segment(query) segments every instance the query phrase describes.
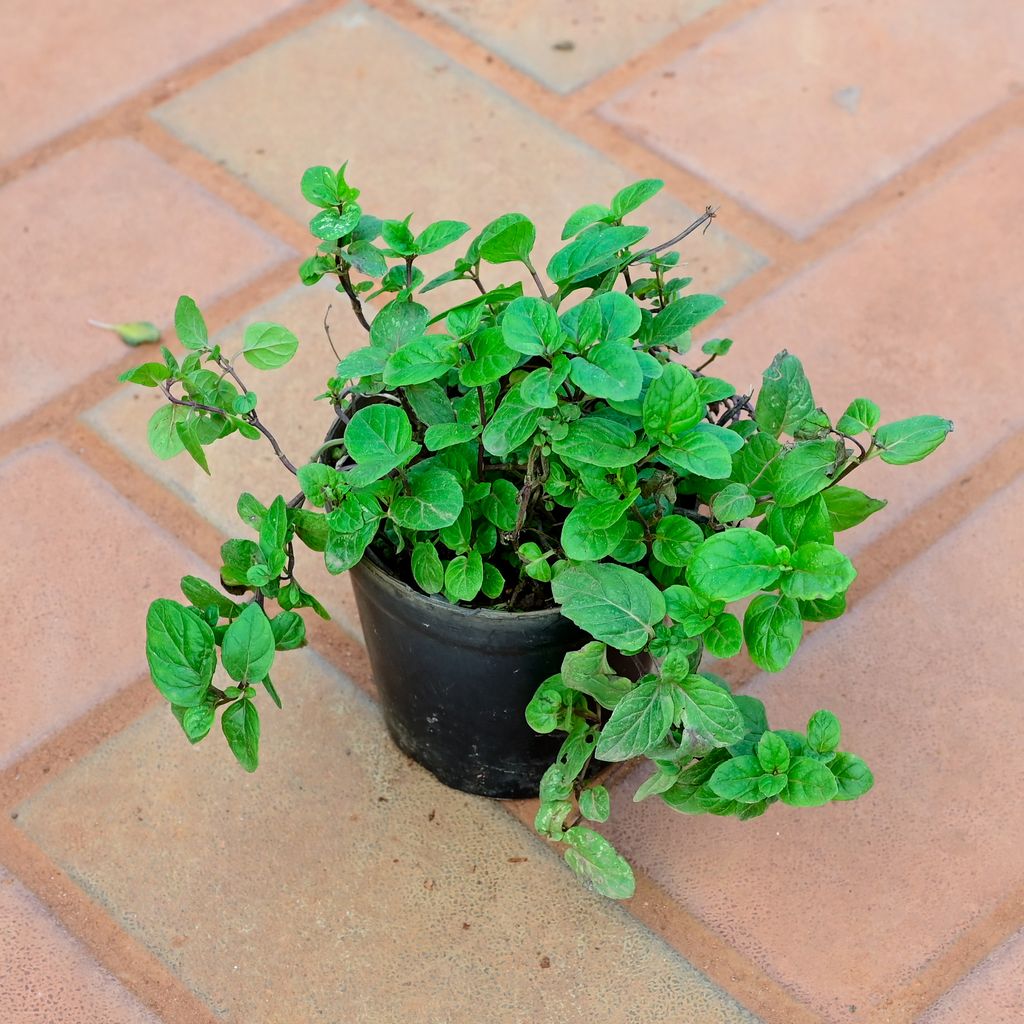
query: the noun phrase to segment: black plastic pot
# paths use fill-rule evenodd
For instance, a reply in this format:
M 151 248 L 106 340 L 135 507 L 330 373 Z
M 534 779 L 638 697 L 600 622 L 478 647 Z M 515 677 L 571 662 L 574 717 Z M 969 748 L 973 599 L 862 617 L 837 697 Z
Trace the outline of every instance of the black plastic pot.
M 562 739 L 535 734 L 526 723 L 523 712 L 541 681 L 558 672 L 565 653 L 583 646 L 590 638 L 555 610 L 515 613 L 461 607 L 417 592 L 384 570 L 371 555 L 350 571 L 356 600 L 386 725 L 397 746 L 445 784 L 465 792 L 496 798 L 536 797 L 542 772 L 554 761 Z

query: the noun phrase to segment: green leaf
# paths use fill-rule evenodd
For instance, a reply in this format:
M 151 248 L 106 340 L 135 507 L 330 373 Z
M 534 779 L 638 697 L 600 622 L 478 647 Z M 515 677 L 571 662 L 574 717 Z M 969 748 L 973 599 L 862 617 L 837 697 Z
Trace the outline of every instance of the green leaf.
M 784 350 L 775 356 L 771 365 L 764 371 L 762 387 L 756 400 L 755 418 L 759 427 L 777 437 L 782 433 L 793 435 L 808 416 L 814 413 L 816 408 L 810 386 L 799 359 Z
M 404 256 L 415 256 L 414 238 L 408 224 L 411 214 L 405 221 L 391 220 L 382 221 L 380 229 L 382 239 L 388 247 L 395 255 Z
M 439 451 L 445 448 L 464 443 L 475 438 L 479 432 L 480 428 L 472 424 L 460 423 L 442 423 L 429 426 L 424 435 L 424 445 L 430 451 Z
M 649 347 L 666 346 L 674 348 L 680 352 L 686 352 L 690 346 L 689 332 L 724 306 L 726 301 L 719 297 L 706 294 L 695 294 L 682 297 L 671 303 L 654 317 Z
M 644 398 L 643 411 L 643 424 L 647 434 L 656 439 L 674 440 L 697 425 L 705 414 L 705 405 L 701 399 L 695 379 L 689 370 L 675 363 L 669 363 L 664 366 L 662 375 L 651 383 Z
M 781 591 L 788 596 L 805 601 L 831 598 L 846 591 L 856 576 L 856 571 L 847 557 L 831 545 L 813 542 L 802 545 L 794 552 L 790 561 L 791 571 L 781 577 Z
M 534 823 L 535 830 L 541 835 L 561 842 L 565 820 L 573 810 L 573 804 L 567 800 L 559 801 L 546 801 L 539 804 Z
M 297 478 L 304 495 L 314 507 L 323 507 L 327 499 L 333 497 L 333 490 L 340 480 L 339 473 L 334 469 L 321 463 L 309 463 L 299 468 Z
M 208 330 L 204 319 L 194 299 L 186 295 L 181 295 L 178 300 L 176 307 L 174 320 L 176 333 L 182 345 L 191 350 L 202 350 L 208 345 Z
M 674 785 L 680 773 L 680 768 L 676 766 L 669 767 L 659 766 L 658 770 L 640 785 L 632 798 L 634 802 L 640 802 L 652 795 L 657 795 L 665 792 Z
M 626 214 L 634 210 L 644 203 L 648 201 L 663 188 L 664 182 L 657 179 L 643 179 L 621 189 L 613 198 L 611 204 L 611 211 L 615 218 L 620 219 Z
M 842 459 L 842 445 L 830 440 L 818 440 L 802 443 L 781 455 L 775 464 L 775 482 L 774 497 L 777 504 L 782 507 L 792 506 L 823 490 L 831 483 L 834 471 Z
M 191 744 L 197 744 L 208 735 L 216 716 L 215 711 L 215 705 L 208 701 L 200 705 L 186 708 L 172 704 L 172 710 L 179 721 L 186 736 Z
M 648 445 L 642 442 L 638 443 L 636 435 L 628 428 L 609 418 L 591 414 L 570 423 L 565 437 L 552 443 L 552 448 L 559 455 L 583 463 L 611 469 L 633 465 L 645 457 L 649 450 Z
M 431 224 L 414 239 L 414 248 L 419 255 L 426 255 L 437 251 L 451 244 L 463 236 L 469 229 L 469 225 L 459 221 L 443 220 Z
M 821 754 L 827 754 L 835 751 L 841 740 L 841 727 L 838 719 L 834 714 L 826 710 L 818 710 L 810 717 L 807 730 L 807 743 L 811 750 Z
M 532 371 L 521 383 L 520 390 L 523 401 L 532 406 L 542 409 L 556 408 L 559 400 L 558 391 L 569 375 L 570 363 L 566 356 L 559 354 L 554 357 L 550 366 L 544 366 Z
M 713 339 L 703 343 L 701 348 L 704 353 L 711 356 L 724 356 L 729 352 L 733 344 L 733 339 Z
M 423 592 L 427 594 L 435 594 L 441 592 L 444 586 L 444 569 L 434 544 L 426 541 L 421 541 L 414 545 L 411 557 L 411 568 L 414 580 Z
M 702 430 L 698 427 L 683 434 L 670 444 L 663 442 L 658 451 L 660 458 L 674 468 L 680 471 L 715 480 L 728 478 L 733 472 L 732 455 L 723 438 L 714 433 Z
M 875 435 L 875 444 L 882 449 L 881 461 L 895 465 L 905 465 L 920 461 L 937 449 L 953 429 L 952 421 L 936 416 L 922 415 L 888 424 L 879 428 Z
M 279 613 L 270 620 L 270 624 L 274 639 L 275 650 L 291 650 L 300 648 L 306 645 L 306 633 L 304 619 L 294 611 L 287 610 Z
M 838 785 L 835 777 L 829 767 L 811 757 L 795 757 L 788 770 L 786 787 L 779 793 L 781 801 L 792 806 L 804 807 L 821 806 L 836 797 L 838 793 Z
M 586 563 L 565 568 L 552 582 L 552 592 L 564 615 L 594 637 L 626 653 L 634 653 L 642 648 L 653 633 L 652 626 L 665 618 L 665 604 L 663 596 L 654 584 L 640 573 L 622 566 L 604 563 Z
M 584 818 L 598 823 L 607 821 L 610 814 L 610 795 L 604 786 L 596 785 L 585 788 L 579 795 L 579 804 L 580 812 Z
M 519 490 L 514 483 L 504 478 L 500 478 L 493 481 L 490 493 L 483 500 L 481 508 L 486 519 L 498 529 L 507 532 L 512 531 L 515 527 L 518 514 Z
M 769 536 L 776 544 L 783 545 L 793 550 L 811 541 L 831 545 L 835 539 L 825 500 L 819 493 L 795 505 L 783 508 L 773 504 L 766 515 L 763 526 Z
M 570 376 L 573 382 L 590 396 L 615 401 L 627 401 L 638 398 L 643 386 L 644 376 L 631 342 L 611 340 L 601 342 L 590 349 L 585 357 L 576 357 L 571 360 Z
M 472 342 L 473 359 L 461 367 L 459 373 L 460 382 L 467 387 L 480 387 L 496 382 L 502 378 L 518 365 L 521 357 L 520 353 L 508 347 L 505 343 L 501 329 L 491 328 L 482 331 L 473 337 Z
M 364 486 L 381 478 L 396 468 L 409 462 L 421 449 L 412 439 L 412 428 L 407 414 L 401 408 L 389 404 L 377 403 L 358 410 L 347 425 L 343 438 L 346 449 L 358 466 L 349 473 L 355 486 Z
M 298 339 L 292 332 L 277 324 L 262 322 L 248 325 L 244 331 L 243 356 L 254 367 L 261 370 L 269 370 L 281 367 L 290 361 L 298 348 Z
M 108 324 L 90 320 L 91 325 L 113 331 L 126 344 L 132 347 L 137 347 L 144 344 L 159 342 L 161 335 L 160 329 L 153 323 L 146 321 L 142 321 Z
M 277 553 L 282 553 L 287 539 L 288 520 L 287 507 L 282 496 L 277 496 L 265 514 L 259 530 L 259 543 L 261 551 L 268 563 L 272 563 Z
M 794 599 L 776 594 L 763 594 L 752 601 L 746 611 L 744 618 L 744 637 L 751 658 L 759 668 L 772 672 L 779 672 L 788 664 L 798 647 L 803 635 L 803 626 L 799 607 Z
M 405 343 L 387 359 L 383 373 L 383 381 L 391 388 L 422 384 L 442 376 L 458 361 L 458 343 L 446 335 L 427 335 Z
M 239 606 L 215 587 L 206 581 L 194 576 L 188 575 L 181 579 L 180 586 L 185 597 L 193 606 L 202 611 L 211 606 L 216 607 L 219 617 L 234 618 L 239 612 Z
M 405 299 L 396 299 L 383 307 L 373 320 L 369 336 L 371 345 L 392 353 L 406 342 L 423 335 L 429 321 L 429 311 L 423 306 Z
M 632 870 L 629 865 L 603 836 L 583 826 L 575 826 L 564 833 L 563 838 L 569 847 L 565 852 L 566 863 L 587 886 L 600 894 L 613 899 L 629 899 L 635 894 L 635 881 Z
M 877 404 L 866 398 L 859 398 L 851 402 L 843 415 L 836 423 L 836 429 L 845 434 L 854 435 L 864 432 L 873 433 L 880 422 L 880 410 Z
M 481 591 L 483 584 L 483 564 L 481 556 L 478 551 L 472 551 L 467 555 L 458 555 L 449 562 L 445 570 L 444 579 L 444 589 L 446 597 L 454 603 L 472 601 Z
M 754 509 L 757 502 L 750 494 L 746 486 L 740 483 L 731 483 L 715 495 L 712 501 L 712 511 L 716 519 L 721 523 L 727 523 L 738 522 L 750 516 Z
M 497 567 L 489 563 L 483 564 L 483 576 L 482 591 L 486 596 L 492 600 L 496 600 L 504 591 L 506 584 L 505 578 Z
M 182 406 L 162 405 L 152 415 L 147 426 L 147 438 L 151 451 L 161 460 L 170 459 L 185 450 L 184 444 L 177 430 L 177 424 L 183 421 L 187 413 Z
M 714 535 L 703 542 L 692 556 L 687 572 L 687 579 L 691 588 L 709 599 L 729 602 L 742 599 L 772 585 L 780 575 L 779 555 L 770 539 L 750 528 L 738 527 Z
M 593 755 L 603 761 L 628 761 L 643 754 L 664 739 L 672 725 L 675 709 L 671 685 L 651 675 L 647 682 L 641 682 L 618 702 L 602 729 Z
M 684 516 L 670 515 L 661 519 L 656 526 L 652 551 L 655 558 L 669 566 L 683 567 L 687 566 L 695 550 L 704 540 L 704 533 L 697 524 Z
M 506 345 L 517 352 L 528 355 L 538 355 L 558 350 L 561 344 L 562 330 L 557 314 L 551 305 L 539 298 L 525 296 L 515 299 L 506 309 L 501 324 L 503 339 Z
M 573 284 L 596 276 L 618 265 L 620 258 L 618 254 L 647 234 L 648 228 L 598 225 L 586 232 L 555 253 L 547 265 L 547 276 L 562 289 Z
M 375 279 L 384 277 L 388 269 L 387 263 L 380 250 L 368 241 L 354 241 L 348 247 L 344 254 L 344 259 L 362 274 Z
M 331 574 L 336 575 L 347 571 L 362 560 L 366 549 L 377 532 L 379 522 L 372 520 L 362 523 L 352 530 L 344 531 L 329 529 L 324 553 L 326 567 Z
M 766 773 L 787 772 L 790 762 L 790 751 L 784 740 L 776 734 L 770 731 L 765 731 L 759 739 L 756 750 L 758 762 Z
M 739 653 L 743 641 L 742 628 L 738 619 L 730 613 L 722 613 L 717 616 L 712 624 L 703 632 L 702 637 L 706 650 L 712 657 L 720 659 L 730 658 Z
M 563 685 L 559 676 L 555 675 L 544 681 L 538 688 L 525 710 L 525 717 L 528 724 L 536 733 L 548 734 L 562 725 L 567 709 L 572 709 L 574 702 L 573 694 Z
M 571 510 L 563 526 L 560 539 L 566 558 L 582 561 L 597 561 L 611 554 L 617 547 L 625 535 L 628 521 L 622 517 L 605 526 L 597 526 L 591 512 L 607 504 L 596 499 L 584 499 L 581 503 Z
M 591 641 L 578 651 L 571 651 L 564 656 L 561 668 L 561 681 L 564 686 L 594 698 L 601 706 L 609 710 L 614 709 L 623 697 L 633 689 L 634 683 L 626 678 L 615 675 L 608 662 L 606 645 L 598 641 Z
M 704 632 L 713 622 L 709 609 L 709 602 L 689 588 L 681 585 L 671 585 L 664 591 L 667 613 L 670 618 L 681 627 L 684 634 L 688 637 L 696 636 Z
M 255 602 L 248 605 L 239 616 L 229 626 L 224 636 L 222 648 L 222 660 L 225 669 L 232 679 L 241 682 L 259 682 L 268 674 L 274 658 L 275 640 L 272 627 L 263 609 Z
M 736 394 L 736 388 L 729 382 L 719 378 L 706 376 L 695 378 L 701 399 L 705 403 L 710 404 L 714 402 L 719 402 Z
M 170 371 L 163 363 L 151 362 L 129 370 L 119 376 L 117 381 L 132 383 L 148 387 L 155 387 L 170 377 Z
M 563 241 L 573 237 L 585 228 L 592 224 L 611 218 L 611 211 L 607 208 L 598 204 L 588 204 L 578 209 L 569 217 L 564 226 L 561 235 Z
M 456 421 L 455 410 L 446 393 L 446 389 L 435 381 L 404 388 L 404 395 L 416 416 L 427 427 L 438 424 Z
M 313 205 L 325 208 L 334 206 L 339 202 L 337 176 L 331 168 L 324 166 L 314 166 L 309 168 L 303 173 L 300 186 L 303 197 Z
M 536 229 L 528 217 L 518 213 L 508 213 L 493 221 L 484 228 L 474 243 L 474 249 L 484 261 L 493 264 L 500 264 L 517 261 L 529 264 L 529 259 L 536 237 Z
M 777 791 L 785 785 L 785 775 L 773 779 L 770 773 L 766 773 L 757 757 L 752 755 L 742 755 L 723 762 L 715 770 L 707 784 L 713 793 L 725 799 L 737 801 L 741 803 L 755 803 L 766 797 L 762 790 L 763 780 L 768 780 L 769 785 Z
M 505 456 L 530 439 L 536 430 L 541 416 L 541 410 L 527 404 L 523 399 L 519 385 L 510 389 L 484 430 L 482 436 L 482 442 L 486 451 L 496 456 Z
M 857 489 L 836 485 L 823 490 L 822 494 L 833 530 L 837 532 L 857 526 L 875 512 L 885 507 L 887 503 L 885 500 L 872 498 Z
M 716 745 L 724 746 L 739 742 L 747 731 L 742 712 L 729 691 L 703 675 L 691 674 L 679 684 L 682 695 L 684 721 L 687 728 L 692 729 L 710 738 Z
M 358 204 L 351 202 L 346 204 L 344 210 L 340 212 L 336 208 L 323 209 L 312 218 L 309 223 L 309 229 L 312 234 L 319 239 L 332 241 L 341 239 L 349 235 L 358 224 L 363 214 Z
M 418 465 L 409 474 L 409 493 L 395 498 L 390 507 L 390 515 L 396 524 L 404 528 L 414 530 L 437 530 L 453 524 L 463 509 L 464 495 L 455 474 L 443 468 L 433 466 L 421 470 Z
M 184 448 L 193 459 L 206 474 L 210 475 L 209 466 L 197 433 L 197 422 L 193 420 L 178 420 L 175 424 L 175 429 Z
M 818 599 L 811 601 L 797 601 L 801 616 L 804 621 L 828 621 L 838 618 L 846 612 L 846 598 L 844 593 L 829 599 Z
M 248 699 L 234 701 L 223 713 L 221 721 L 222 729 L 229 746 L 239 763 L 248 772 L 254 772 L 258 766 L 259 741 L 260 737 L 260 722 L 258 712 L 252 701 Z
M 874 783 L 873 775 L 866 763 L 860 758 L 850 753 L 839 752 L 828 766 L 837 783 L 837 792 L 834 799 L 840 801 L 853 800 L 869 791 Z
M 199 615 L 175 601 L 157 598 L 149 607 L 146 622 L 146 653 L 151 676 L 159 692 L 173 704 L 183 707 L 194 707 L 203 703 L 216 667 L 215 641 L 212 629 Z

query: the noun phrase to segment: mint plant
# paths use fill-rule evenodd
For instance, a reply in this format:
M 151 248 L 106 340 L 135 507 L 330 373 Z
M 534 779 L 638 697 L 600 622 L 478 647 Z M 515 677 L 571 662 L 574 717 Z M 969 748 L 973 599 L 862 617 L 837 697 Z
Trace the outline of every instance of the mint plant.
M 524 714 L 534 731 L 566 735 L 557 758 L 541 782 L 536 830 L 564 847 L 566 861 L 593 889 L 619 899 L 634 893 L 631 867 L 591 824 L 608 820 L 609 793 L 588 775 L 593 763 L 647 758 L 654 768 L 633 799 L 656 796 L 681 813 L 756 817 L 776 801 L 800 807 L 854 799 L 871 789 L 873 775 L 862 759 L 840 748 L 840 724 L 828 710 L 814 711 L 804 732 L 770 729 L 760 700 L 734 693 L 700 662 L 747 654 L 761 670 L 781 672 L 800 645 L 805 623 L 840 617 L 855 570 L 834 539 L 886 505 L 849 485 L 850 474 L 872 459 L 899 466 L 920 461 L 941 445 L 953 424 L 932 414 L 884 423 L 876 403 L 857 397 L 835 421 L 817 405 L 800 360 L 783 350 L 765 371 L 758 394 L 744 394 L 709 370 L 734 344 L 727 337 L 706 341 L 689 367 L 693 330 L 722 308 L 723 299 L 687 291 L 692 279 L 679 275 L 679 242 L 714 218 L 711 208 L 669 242 L 647 245 L 648 228 L 625 221 L 663 185 L 646 179 L 570 216 L 543 277 L 534 264 L 535 227 L 525 215 L 509 212 L 484 227 L 447 272 L 426 281 L 420 258 L 454 245 L 470 231 L 463 222 L 378 218 L 363 212 L 342 168 L 313 167 L 302 176 L 302 195 L 318 209 L 309 225 L 319 247 L 299 268 L 304 284 L 334 278 L 367 335 L 366 344 L 340 359 L 321 396 L 335 411 L 325 440 L 293 462 L 264 423 L 258 396 L 242 379 L 239 359 L 261 374 L 287 364 L 299 341 L 285 326 L 256 322 L 245 329 L 238 358 L 211 342 L 202 315 L 190 297 L 179 299 L 174 326 L 186 354 L 144 364 L 121 379 L 160 390 L 168 401 L 149 421 L 149 442 L 160 459 L 186 453 L 209 473 L 204 448 L 232 433 L 269 444 L 299 489 L 266 505 L 242 493 L 237 514 L 254 535 L 223 545 L 220 588 L 191 576 L 181 580 L 185 601 L 154 600 L 147 619 L 147 655 L 153 679 L 193 744 L 208 735 L 221 707 L 221 730 L 243 769 L 255 770 L 259 753 L 258 690 L 282 704 L 271 677 L 277 654 L 306 643 L 301 608 L 327 613 L 295 576 L 294 543 L 322 552 L 329 572 L 344 573 L 370 551 L 391 573 L 440 600 L 513 612 L 554 606 L 592 638 L 539 687 Z M 429 294 L 455 281 L 472 282 L 476 297 L 435 311 Z M 615 651 L 649 668 L 635 683 L 612 668 Z M 226 681 L 214 686 L 218 651 Z

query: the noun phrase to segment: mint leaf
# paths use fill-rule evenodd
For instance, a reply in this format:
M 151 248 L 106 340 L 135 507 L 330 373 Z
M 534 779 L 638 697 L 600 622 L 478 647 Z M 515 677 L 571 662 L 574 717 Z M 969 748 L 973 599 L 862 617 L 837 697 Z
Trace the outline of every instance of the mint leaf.
M 935 416 L 922 415 L 881 426 L 875 435 L 875 443 L 882 451 L 880 456 L 883 462 L 895 465 L 905 465 L 920 461 L 939 447 L 953 429 L 953 425 L 950 420 Z
M 272 627 L 263 609 L 255 602 L 248 605 L 230 625 L 225 633 L 222 648 L 222 661 L 225 669 L 231 678 L 239 682 L 259 682 L 267 676 L 274 659 L 275 639 Z
M 258 712 L 251 700 L 243 698 L 232 703 L 224 712 L 221 719 L 222 729 L 229 746 L 239 763 L 248 772 L 254 772 L 258 766 L 260 723 Z
M 751 658 L 758 667 L 766 671 L 775 672 L 781 671 L 788 664 L 798 647 L 803 635 L 803 626 L 799 608 L 794 599 L 776 594 L 763 594 L 752 601 L 746 610 L 743 628 L 745 641 Z
M 214 673 L 216 662 L 214 634 L 209 625 L 195 612 L 172 600 L 158 599 L 149 606 L 146 622 L 146 654 L 151 676 L 154 683 L 163 696 L 173 704 L 183 707 L 199 706 L 203 703 Z
M 746 597 L 770 586 L 777 580 L 781 572 L 778 552 L 769 538 L 749 528 L 738 527 L 714 535 L 703 542 L 694 553 L 688 566 L 687 577 L 690 587 L 710 600 L 735 601 Z

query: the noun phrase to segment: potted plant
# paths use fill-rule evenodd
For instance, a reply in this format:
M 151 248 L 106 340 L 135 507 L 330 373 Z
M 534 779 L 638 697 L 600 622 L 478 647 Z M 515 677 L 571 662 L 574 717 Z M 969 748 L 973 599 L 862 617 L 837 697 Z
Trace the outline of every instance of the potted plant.
M 242 493 L 237 512 L 255 535 L 222 546 L 221 589 L 193 576 L 181 580 L 187 604 L 158 598 L 147 613 L 147 653 L 151 675 L 193 744 L 206 736 L 217 718 L 237 761 L 249 772 L 257 768 L 262 692 L 281 707 L 271 673 L 277 653 L 306 643 L 301 608 L 327 613 L 293 573 L 296 541 L 322 553 L 330 573 L 351 572 L 386 722 L 397 743 L 449 785 L 493 796 L 540 795 L 537 831 L 565 846 L 566 860 L 594 889 L 617 899 L 633 894 L 632 870 L 601 834 L 578 822 L 607 820 L 610 795 L 592 776 L 594 764 L 648 758 L 655 768 L 634 799 L 656 795 L 680 812 L 755 817 L 776 801 L 806 807 L 862 796 L 874 781 L 863 760 L 840 749 L 840 725 L 829 711 L 815 711 L 804 733 L 769 729 L 762 702 L 731 690 L 700 662 L 747 653 L 759 668 L 777 673 L 793 658 L 806 623 L 839 617 L 856 570 L 833 540 L 886 504 L 849 486 L 852 472 L 874 458 L 896 466 L 916 462 L 938 448 L 953 425 L 930 414 L 883 424 L 875 402 L 857 397 L 836 421 L 817 406 L 800 361 L 784 351 L 774 358 L 755 397 L 708 371 L 732 347 L 729 338 L 706 341 L 688 369 L 691 332 L 724 304 L 717 296 L 688 293 L 675 245 L 715 216 L 711 208 L 673 240 L 649 245 L 648 228 L 626 222 L 663 184 L 645 179 L 571 215 L 543 279 L 532 261 L 535 227 L 522 213 L 505 214 L 484 227 L 449 271 L 426 282 L 418 262 L 469 233 L 461 221 L 439 221 L 422 228 L 364 214 L 342 168 L 313 167 L 302 176 L 302 193 L 318 210 L 309 225 L 320 246 L 299 268 L 303 283 L 334 277 L 367 335 L 367 344 L 341 359 L 322 396 L 335 412 L 324 440 L 303 462 L 283 453 L 237 363 L 211 342 L 201 313 L 189 297 L 179 299 L 174 326 L 187 354 L 138 366 L 121 379 L 161 390 L 167 401 L 149 421 L 149 441 L 161 459 L 186 452 L 208 471 L 204 447 L 233 432 L 270 445 L 299 485 L 294 497 L 278 496 L 268 506 Z M 245 328 L 240 359 L 260 372 L 285 365 L 299 342 L 285 326 L 258 322 Z M 454 281 L 472 282 L 474 298 L 429 310 L 430 293 Z M 486 279 L 519 264 L 510 284 Z M 218 648 L 225 678 L 214 685 Z

